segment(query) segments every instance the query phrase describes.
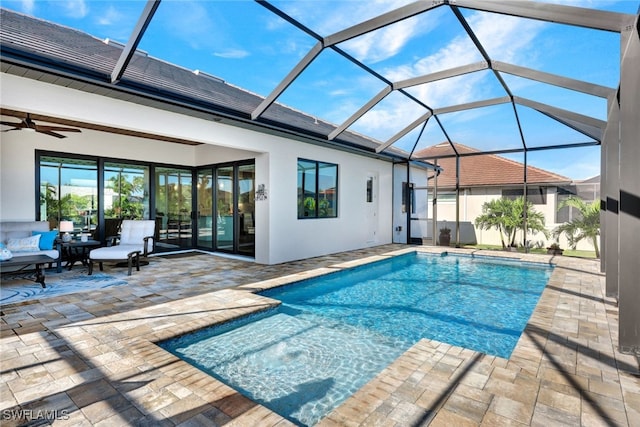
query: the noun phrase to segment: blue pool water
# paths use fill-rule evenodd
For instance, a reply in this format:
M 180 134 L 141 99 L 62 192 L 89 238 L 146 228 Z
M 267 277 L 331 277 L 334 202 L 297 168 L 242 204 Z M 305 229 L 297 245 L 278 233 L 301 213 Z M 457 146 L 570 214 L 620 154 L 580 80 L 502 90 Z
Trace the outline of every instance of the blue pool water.
M 546 265 L 516 262 L 493 258 L 450 255 L 409 254 L 380 262 L 266 291 L 261 294 L 283 302 L 278 308 L 161 343 L 161 346 L 299 425 L 313 425 L 376 375 L 421 338 L 428 338 L 506 358 L 510 356 L 551 274 L 551 268 Z

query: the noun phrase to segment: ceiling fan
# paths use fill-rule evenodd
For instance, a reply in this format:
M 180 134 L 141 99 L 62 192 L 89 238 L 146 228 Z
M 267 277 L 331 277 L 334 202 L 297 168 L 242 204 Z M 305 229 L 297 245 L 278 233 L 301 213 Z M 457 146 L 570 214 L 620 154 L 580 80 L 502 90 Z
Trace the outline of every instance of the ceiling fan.
M 36 132 L 59 138 L 65 138 L 66 136 L 56 132 L 81 132 L 80 129 L 66 127 L 62 127 L 43 125 L 38 125 L 31 119 L 30 114 L 27 113 L 27 117 L 18 123 L 0 121 L 0 124 L 7 126 L 14 126 L 10 129 L 2 130 L 2 132 L 14 131 L 15 130 L 20 130 Z

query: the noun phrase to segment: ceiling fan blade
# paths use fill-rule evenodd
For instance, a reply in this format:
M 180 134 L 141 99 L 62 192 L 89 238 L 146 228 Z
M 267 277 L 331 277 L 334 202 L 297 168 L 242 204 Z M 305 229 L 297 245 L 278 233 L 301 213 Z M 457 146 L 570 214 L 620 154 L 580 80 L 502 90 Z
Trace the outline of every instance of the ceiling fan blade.
M 80 133 L 81 129 L 66 127 L 42 125 L 36 124 L 31 118 L 30 114 L 26 114 L 28 116 L 19 123 L 3 121 L 0 121 L 0 124 L 7 126 L 14 126 L 10 129 L 3 130 L 0 132 L 6 132 L 14 130 L 29 130 L 44 134 L 58 138 L 66 138 L 66 136 L 56 132 L 73 132 Z
M 60 139 L 65 138 L 67 137 L 64 135 L 59 134 L 52 131 L 45 131 L 39 130 L 36 132 L 40 133 L 55 137 Z
M 63 132 L 81 132 L 81 130 L 80 129 L 64 127 L 60 127 L 41 125 L 36 125 L 37 131 L 42 132 L 56 131 Z
M 19 129 L 25 127 L 25 126 L 24 122 L 21 122 L 17 123 L 13 122 L 1 121 L 0 124 L 8 126 L 13 126 L 16 128 L 14 129 Z

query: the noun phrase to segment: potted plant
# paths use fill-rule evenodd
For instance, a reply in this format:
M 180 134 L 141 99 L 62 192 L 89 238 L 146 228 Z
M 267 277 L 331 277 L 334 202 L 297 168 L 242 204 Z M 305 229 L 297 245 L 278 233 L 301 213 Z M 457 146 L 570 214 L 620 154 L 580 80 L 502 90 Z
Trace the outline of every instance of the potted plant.
M 563 249 L 561 249 L 558 243 L 554 243 L 547 247 L 547 254 L 552 255 L 562 255 L 563 253 Z
M 450 229 L 445 225 L 444 227 L 439 230 L 440 231 L 439 238 L 439 245 L 442 246 L 450 246 L 451 233 L 451 229 Z

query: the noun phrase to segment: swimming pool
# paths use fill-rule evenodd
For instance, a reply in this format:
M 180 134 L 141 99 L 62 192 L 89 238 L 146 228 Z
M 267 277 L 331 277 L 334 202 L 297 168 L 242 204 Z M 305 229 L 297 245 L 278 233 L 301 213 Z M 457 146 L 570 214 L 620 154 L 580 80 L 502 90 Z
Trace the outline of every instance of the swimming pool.
M 551 273 L 549 265 L 515 262 L 494 258 L 413 253 L 267 291 L 260 294 L 283 301 L 281 307 L 161 343 L 162 347 L 207 372 L 246 395 L 299 425 L 313 425 L 367 382 L 421 338 L 428 338 L 490 354 L 508 358 L 528 320 Z

